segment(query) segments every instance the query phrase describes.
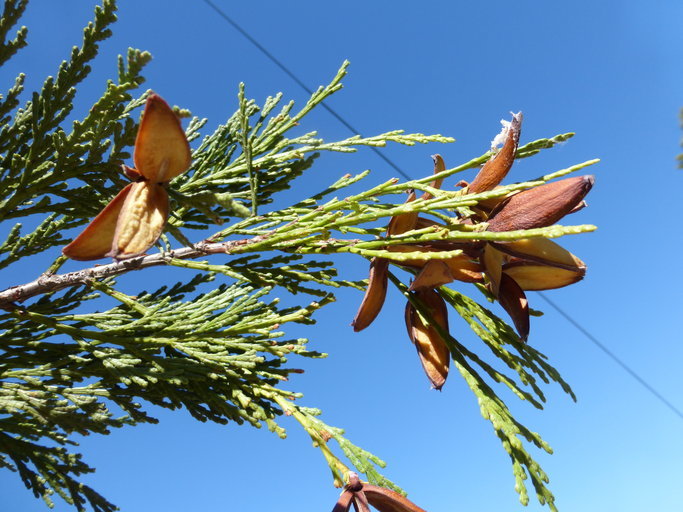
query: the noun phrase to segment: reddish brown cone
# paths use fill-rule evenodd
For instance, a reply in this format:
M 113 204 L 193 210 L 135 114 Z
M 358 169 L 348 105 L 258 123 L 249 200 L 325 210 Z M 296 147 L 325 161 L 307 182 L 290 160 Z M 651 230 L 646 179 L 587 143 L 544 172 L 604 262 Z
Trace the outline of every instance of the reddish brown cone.
M 450 362 L 450 350 L 436 328 L 424 323 L 420 315 L 410 300 L 406 306 L 405 315 L 406 325 L 410 339 L 415 345 L 424 370 L 433 387 L 440 390 L 444 384 L 448 374 Z M 443 331 L 448 331 L 448 321 L 447 310 L 445 302 L 439 293 L 432 289 L 424 289 L 413 292 L 428 310 L 431 316 L 430 320 L 437 324 Z
M 569 213 L 580 204 L 585 196 L 590 190 L 594 182 L 594 176 L 580 176 L 549 183 L 517 193 L 501 203 L 492 211 L 488 221 L 488 231 L 498 232 L 529 229 L 550 226 Z
M 332 512 L 348 512 L 353 504 L 355 510 L 359 512 L 369 512 L 369 504 L 380 512 L 427 512 L 403 496 L 389 489 L 373 485 L 362 483 L 355 472 L 349 472 L 349 481 L 334 507 Z
M 491 190 L 497 186 L 506 176 L 513 164 L 517 149 L 521 132 L 521 125 L 523 117 L 521 112 L 513 115 L 512 121 L 507 128 L 504 145 L 496 155 L 486 162 L 473 181 L 467 186 L 467 193 L 477 193 Z
M 385 300 L 388 283 L 388 260 L 380 258 L 372 258 L 370 265 L 370 270 L 366 292 L 352 324 L 354 331 L 358 332 L 369 326 L 374 320 L 380 312 Z

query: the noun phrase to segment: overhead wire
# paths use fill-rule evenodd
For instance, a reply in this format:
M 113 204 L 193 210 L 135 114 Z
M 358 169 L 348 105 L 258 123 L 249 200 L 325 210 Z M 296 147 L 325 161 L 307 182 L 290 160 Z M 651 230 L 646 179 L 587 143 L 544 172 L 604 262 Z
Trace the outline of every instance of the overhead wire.
M 297 84 L 311 96 L 314 92 L 278 59 L 230 17 L 210 0 L 203 0 L 208 5 L 220 16 L 256 47 L 270 60 L 286 74 Z M 359 135 L 360 131 L 357 130 L 339 114 L 323 101 L 320 105 L 344 126 L 355 135 Z M 374 152 L 397 172 L 407 180 L 411 179 L 409 175 L 387 156 L 381 152 L 375 147 L 371 146 L 370 149 Z
M 557 312 L 587 338 L 591 342 L 599 348 L 611 359 L 658 400 L 683 420 L 683 412 L 676 407 L 641 376 L 626 363 L 617 356 L 586 329 L 543 293 L 538 291 L 538 294 Z M 309 94 L 313 94 L 312 90 L 295 74 L 226 13 L 210 0 L 202 0 L 209 6 L 222 18 L 251 43 L 304 90 Z M 338 121 L 355 135 L 360 133 L 336 111 L 323 102 L 321 105 Z M 374 152 L 395 170 L 405 178 L 411 180 L 409 174 L 376 148 L 370 147 Z
M 633 378 L 678 416 L 683 420 L 683 412 L 676 407 L 660 393 L 641 376 L 587 330 L 573 318 L 559 307 L 557 304 L 550 299 L 542 292 L 537 292 L 551 307 L 571 324 L 610 358 Z

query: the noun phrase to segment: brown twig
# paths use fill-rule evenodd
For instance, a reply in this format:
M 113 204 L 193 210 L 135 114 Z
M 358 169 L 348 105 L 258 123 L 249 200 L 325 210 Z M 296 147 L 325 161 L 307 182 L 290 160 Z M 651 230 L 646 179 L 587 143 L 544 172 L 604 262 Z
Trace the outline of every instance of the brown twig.
M 200 242 L 191 247 L 187 247 L 166 252 L 132 258 L 64 274 L 43 274 L 34 281 L 21 285 L 11 287 L 0 292 L 0 309 L 10 310 L 17 307 L 15 303 L 20 303 L 38 295 L 80 285 L 84 285 L 94 280 L 98 280 L 128 272 L 155 266 L 164 265 L 171 259 L 193 259 L 214 254 L 229 254 L 239 247 L 262 241 L 273 233 L 273 232 L 252 238 L 218 243 L 205 241 Z

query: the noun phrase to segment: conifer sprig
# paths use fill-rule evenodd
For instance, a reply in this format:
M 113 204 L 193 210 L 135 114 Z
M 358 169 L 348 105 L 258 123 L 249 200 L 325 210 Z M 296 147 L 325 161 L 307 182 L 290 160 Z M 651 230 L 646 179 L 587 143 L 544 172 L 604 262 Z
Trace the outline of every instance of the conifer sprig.
M 5 3 L 2 19 L 0 19 L 0 66 L 6 62 L 18 51 L 27 45 L 27 37 L 28 29 L 23 26 L 16 33 L 15 38 L 8 41 L 7 38 L 10 31 L 22 16 L 28 4 L 28 0 L 23 0 L 19 1 L 10 1 Z
M 61 255 L 36 280 L 0 292 L 0 465 L 18 471 L 25 484 L 48 503 L 55 492 L 81 510 L 114 511 L 112 504 L 78 480 L 93 469 L 68 448 L 75 434 L 107 433 L 114 428 L 158 421 L 146 410 L 149 404 L 172 409 L 184 408 L 198 420 L 263 426 L 285 438 L 281 415 L 291 416 L 306 430 L 328 463 L 337 486 L 344 482 L 351 465 L 374 484 L 399 489 L 378 471 L 385 462 L 349 441 L 342 429 L 325 424 L 318 410 L 300 405 L 301 394 L 281 387 L 291 375 L 302 372 L 290 362 L 291 357 L 317 358 L 325 356 L 308 348 L 308 339 L 287 339 L 286 330 L 290 323 L 312 324 L 314 312 L 335 299 L 331 292 L 341 286 L 363 289 L 367 283 L 344 280 L 331 262 L 318 260 L 320 255 L 348 254 L 389 259 L 399 265 L 409 259 L 447 259 L 462 253 L 462 244 L 554 237 L 593 231 L 594 225 L 559 226 L 500 232 L 485 231 L 485 223 L 472 226 L 452 221 L 483 201 L 531 188 L 593 164 L 593 160 L 529 181 L 474 194 L 432 187 L 433 175 L 405 182 L 394 179 L 358 191 L 369 172 L 342 176 L 323 191 L 287 207 L 268 210 L 277 193 L 291 187 L 295 179 L 311 169 L 321 151 L 352 152 L 364 147 L 453 141 L 450 137 L 394 132 L 327 142 L 313 131 L 297 133 L 307 114 L 341 88 L 347 61 L 328 85 L 318 88 L 299 111 L 279 94 L 267 98 L 262 106 L 247 98 L 245 85 L 239 84 L 236 112 L 210 135 L 200 135 L 208 120 L 191 118 L 185 134 L 195 144 L 192 167 L 169 184 L 173 212 L 156 252 L 60 275 Z M 19 76 L 0 106 L 5 125 L 0 132 L 0 220 L 12 223 L 22 218 L 38 226 L 31 234 L 15 223 L 0 246 L 0 269 L 29 261 L 31 257 L 67 243 L 71 229 L 91 219 L 125 182 L 119 166 L 129 160 L 145 95 L 131 95 L 144 81 L 141 72 L 152 56 L 135 48 L 119 59 L 117 82 L 110 81 L 87 115 L 67 129 L 64 120 L 73 108 L 77 86 L 87 75 L 100 43 L 110 35 L 109 25 L 115 20 L 115 1 L 105 0 L 84 32 L 83 42 L 22 108 L 18 108 L 24 80 Z M 521 341 L 509 326 L 469 296 L 444 288 L 444 296 L 504 369 L 499 369 L 475 349 L 449 336 L 448 345 L 456 365 L 510 456 L 521 500 L 528 501 L 524 480 L 529 475 L 540 501 L 555 509 L 545 474 L 525 448 L 524 441 L 549 452 L 548 444 L 517 421 L 492 386 L 497 382 L 540 409 L 546 398 L 540 385 L 555 382 L 573 397 L 572 391 L 541 353 Z M 123 294 L 116 278 L 155 266 L 166 266 L 170 275 L 180 275 L 179 267 L 197 271 L 194 277 L 151 291 Z M 386 219 L 415 211 L 439 220 L 442 225 L 417 228 L 394 236 L 383 236 Z M 25 1 L 8 0 L 0 29 L 3 42 L 25 7 Z M 517 158 L 531 156 L 571 137 L 570 133 L 532 142 L 517 149 Z M 314 296 L 316 301 L 283 308 L 273 296 L 284 292 Z M 446 243 L 440 251 L 391 252 L 393 244 Z M 442 179 L 485 163 L 491 151 L 436 176 Z M 25 43 L 26 30 L 0 48 L 0 57 L 8 58 Z M 429 192 L 431 198 L 396 204 L 396 196 L 413 189 Z

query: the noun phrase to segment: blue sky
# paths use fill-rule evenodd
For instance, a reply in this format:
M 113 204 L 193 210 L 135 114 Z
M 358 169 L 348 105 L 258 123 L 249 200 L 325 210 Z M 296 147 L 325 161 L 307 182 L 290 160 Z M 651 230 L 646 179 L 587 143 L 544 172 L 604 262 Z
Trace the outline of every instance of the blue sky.
M 454 136 L 454 145 L 386 148 L 386 154 L 414 177 L 431 172 L 430 154 L 440 152 L 450 167 L 482 154 L 510 111 L 524 111 L 523 142 L 570 131 L 578 133 L 569 143 L 517 164 L 508 179 L 520 181 L 593 158 L 601 158 L 588 208 L 572 217 L 571 223 L 596 223 L 598 231 L 561 242 L 588 263 L 587 279 L 577 285 L 548 293 L 551 299 L 681 409 L 683 338 L 680 327 L 683 281 L 677 256 L 683 250 L 679 192 L 683 176 L 674 163 L 681 135 L 678 116 L 682 98 L 683 4 L 675 1 L 571 2 L 563 5 L 534 2 L 431 2 L 418 10 L 412 2 L 246 2 L 214 1 L 312 88 L 329 81 L 345 58 L 351 61 L 350 76 L 329 104 L 365 135 L 396 129 Z M 304 404 L 323 408 L 327 423 L 345 427 L 349 438 L 389 462 L 385 474 L 408 491 L 410 498 L 428 511 L 547 511 L 533 500 L 526 509 L 518 503 L 509 461 L 464 383 L 453 373 L 442 393 L 430 391 L 402 323 L 403 299 L 392 293 L 375 325 L 356 335 L 348 325 L 362 296 L 352 290 L 339 293 L 337 302 L 319 313 L 318 325 L 293 332 L 311 338 L 311 347 L 331 354 L 326 360 L 301 363 L 307 370 L 289 385 L 305 393 Z M 531 307 L 547 311 L 543 318 L 533 318 L 530 342 L 547 354 L 579 396 L 576 404 L 551 385 L 544 412 L 505 394 L 515 416 L 553 445 L 555 455 L 534 454 L 547 472 L 561 512 L 675 510 L 683 504 L 681 419 L 657 400 L 536 295 L 530 294 Z M 160 412 L 161 425 L 131 428 L 82 440 L 82 452 L 98 472 L 86 480 L 127 512 L 166 510 L 330 510 L 337 496 L 324 461 L 295 423 L 284 421 L 290 437 L 284 442 L 263 429 L 195 423 L 185 412 Z M 116 71 L 116 55 L 133 46 L 153 53 L 145 85 L 216 126 L 236 109 L 237 83 L 246 82 L 248 95 L 260 101 L 279 90 L 302 105 L 307 94 L 203 2 L 149 0 L 121 3 L 114 37 L 105 43 L 90 78 L 80 91 L 78 108 L 86 109 Z M 19 70 L 28 73 L 29 90 L 35 89 L 79 41 L 96 2 L 32 1 L 23 23 L 29 26 L 30 46 L 0 71 L 1 88 L 7 88 Z M 300 198 L 347 173 L 372 168 L 371 184 L 397 174 L 369 150 L 352 156 L 322 158 L 291 197 Z M 30 512 L 45 510 L 12 473 L 0 473 L 2 510 Z M 327 140 L 347 138 L 347 130 L 322 109 L 306 120 L 305 132 L 315 129 Z M 352 256 L 338 260 L 350 279 L 366 275 L 367 262 Z M 476 343 L 463 325 L 453 321 L 454 335 L 465 342 Z M 158 283 L 163 274 L 150 274 L 148 283 Z M 71 509 L 59 502 L 57 512 Z

